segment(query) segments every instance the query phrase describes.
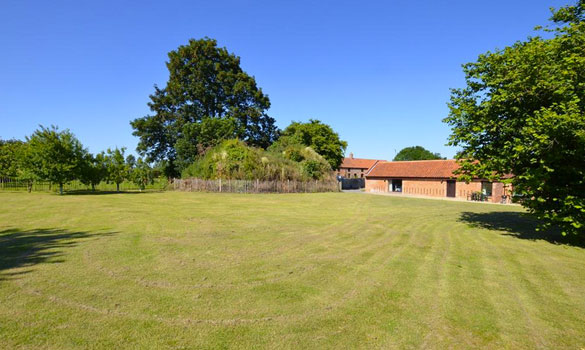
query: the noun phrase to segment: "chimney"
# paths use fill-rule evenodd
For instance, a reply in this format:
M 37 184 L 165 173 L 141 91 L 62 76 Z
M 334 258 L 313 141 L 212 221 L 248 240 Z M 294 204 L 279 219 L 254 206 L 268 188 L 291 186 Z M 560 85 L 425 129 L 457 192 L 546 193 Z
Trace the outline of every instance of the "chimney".
M 350 153 L 349 158 L 352 159 L 354 158 L 353 153 Z

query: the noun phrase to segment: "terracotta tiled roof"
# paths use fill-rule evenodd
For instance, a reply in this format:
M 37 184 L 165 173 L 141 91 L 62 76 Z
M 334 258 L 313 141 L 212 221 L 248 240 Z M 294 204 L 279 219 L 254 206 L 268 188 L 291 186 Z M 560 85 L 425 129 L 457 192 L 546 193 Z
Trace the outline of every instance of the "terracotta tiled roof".
M 425 160 L 423 161 L 404 161 L 382 162 L 379 163 L 366 174 L 367 177 L 386 177 L 409 178 L 457 178 L 452 172 L 459 168 L 459 166 L 455 160 Z
M 344 158 L 340 168 L 353 168 L 368 169 L 378 162 L 385 162 L 385 160 L 366 159 L 358 158 L 346 158 L 348 157 Z

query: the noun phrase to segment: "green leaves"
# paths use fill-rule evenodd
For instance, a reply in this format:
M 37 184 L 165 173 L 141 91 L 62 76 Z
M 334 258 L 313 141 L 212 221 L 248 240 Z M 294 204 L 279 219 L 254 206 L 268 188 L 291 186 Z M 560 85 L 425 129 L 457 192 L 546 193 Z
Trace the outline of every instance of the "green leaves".
M 215 40 L 206 38 L 199 40 L 191 39 L 187 45 L 180 46 L 177 50 L 169 52 L 167 66 L 169 73 L 169 80 L 164 88 L 155 87 L 155 92 L 150 97 L 151 101 L 148 105 L 154 114 L 139 118 L 131 122 L 135 136 L 141 138 L 137 150 L 148 156 L 148 160 L 168 160 L 171 167 L 169 175 L 177 175 L 173 165 L 178 156 L 180 166 L 184 166 L 203 149 L 215 145 L 228 137 L 238 137 L 249 145 L 267 148 L 277 136 L 278 132 L 273 119 L 265 113 L 270 106 L 269 99 L 256 84 L 254 77 L 247 74 L 240 68 L 240 59 L 225 48 L 219 48 Z M 215 133 L 190 127 L 194 124 L 206 123 L 207 120 L 229 120 L 231 130 L 225 130 L 226 125 L 222 125 L 222 131 Z M 203 129 L 214 123 L 208 122 Z
M 394 157 L 393 161 L 403 161 L 424 160 L 430 160 L 443 159 L 439 153 L 433 153 L 427 150 L 421 146 L 413 146 L 411 147 L 407 147 L 403 149 Z
M 108 149 L 106 154 L 105 161 L 106 166 L 107 170 L 107 177 L 108 181 L 112 182 L 117 184 L 117 188 L 119 192 L 119 185 L 125 180 L 129 178 L 130 172 L 130 165 L 126 161 L 124 155 L 126 148 L 122 148 Z
M 570 24 L 552 30 L 556 34 L 550 39 L 534 37 L 501 50 L 480 55 L 477 61 L 463 65 L 467 84 L 465 88 L 452 90 L 449 116 L 443 120 L 453 128 L 448 144 L 461 148 L 462 175 L 482 177 L 491 175 L 497 178 L 511 173 L 515 175 L 512 181 L 515 193 L 523 196 L 523 205 L 549 225 L 554 224 L 561 226 L 565 232 L 583 232 L 584 213 L 581 209 L 585 202 L 585 78 L 585 24 L 583 20 L 583 0 L 574 7 L 568 7 L 555 12 L 553 20 Z
M 285 150 L 271 147 L 268 151 L 258 148 L 247 146 L 241 140 L 234 139 L 223 142 L 209 150 L 182 172 L 182 177 L 193 177 L 207 179 L 246 179 L 251 180 L 255 179 L 270 180 L 302 180 L 323 179 L 330 176 L 331 168 L 326 160 L 309 147 L 294 143 L 288 144 Z
M 83 163 L 79 177 L 80 181 L 85 184 L 92 186 L 92 189 L 102 181 L 107 179 L 108 171 L 106 160 L 106 156 L 103 151 L 95 156 L 90 154 L 86 154 L 85 159 Z
M 187 124 L 183 127 L 181 135 L 175 144 L 177 158 L 177 162 L 180 168 L 184 168 L 191 164 L 196 159 L 199 154 L 202 154 L 210 148 L 215 146 L 225 140 L 235 138 L 243 132 L 239 127 L 237 121 L 231 117 L 223 119 L 205 117 L 198 123 L 193 123 Z
M 25 145 L 22 141 L 18 140 L 0 140 L 0 177 L 18 177 L 21 169 L 20 156 L 23 152 Z
M 131 181 L 139 185 L 141 191 L 145 189 L 148 184 L 154 183 L 154 174 L 153 170 L 149 164 L 141 158 L 138 158 L 132 166 L 130 166 L 129 179 L 130 177 Z
M 68 130 L 59 131 L 57 127 L 53 126 L 49 128 L 41 126 L 31 136 L 27 138 L 27 144 L 22 155 L 23 159 L 22 164 L 24 177 L 29 176 L 30 178 L 47 180 L 60 185 L 68 182 L 78 177 L 84 163 L 87 152 L 76 137 Z
M 284 151 L 290 145 L 298 144 L 310 147 L 316 152 L 327 160 L 332 169 L 337 169 L 341 165 L 347 145 L 346 141 L 340 140 L 339 136 L 329 125 L 325 124 L 318 120 L 311 119 L 308 123 L 293 122 L 283 131 L 281 136 L 270 149 Z

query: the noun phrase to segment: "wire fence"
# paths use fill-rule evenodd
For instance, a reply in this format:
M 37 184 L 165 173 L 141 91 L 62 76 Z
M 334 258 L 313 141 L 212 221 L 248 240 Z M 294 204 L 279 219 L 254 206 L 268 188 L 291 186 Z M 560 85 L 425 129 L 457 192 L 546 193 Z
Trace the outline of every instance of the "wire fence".
M 214 180 L 207 180 L 192 178 L 190 179 L 177 179 L 173 180 L 172 189 L 180 191 L 207 192 L 245 193 L 301 193 L 324 192 L 339 192 L 339 184 L 336 180 L 296 181 L 292 180 L 278 181 L 252 180 L 224 180 L 220 179 Z
M 20 191 L 43 192 L 59 192 L 59 185 L 57 184 L 46 181 L 31 181 L 13 178 L 0 178 L 0 191 Z M 92 187 L 76 180 L 65 184 L 63 186 L 64 191 L 91 191 Z M 168 181 L 164 178 L 156 178 L 153 183 L 146 185 L 145 190 L 166 190 L 168 187 Z M 95 186 L 95 191 L 109 192 L 116 191 L 117 188 L 115 183 L 103 181 Z M 142 190 L 138 184 L 129 181 L 125 181 L 120 183 L 119 190 L 122 191 L 137 191 Z

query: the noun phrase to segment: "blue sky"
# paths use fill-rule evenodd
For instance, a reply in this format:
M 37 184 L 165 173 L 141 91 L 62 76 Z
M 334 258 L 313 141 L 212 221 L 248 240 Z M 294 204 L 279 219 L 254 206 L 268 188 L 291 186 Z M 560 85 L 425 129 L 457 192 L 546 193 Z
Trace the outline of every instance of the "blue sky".
M 168 76 L 165 64 L 167 53 L 192 38 L 211 37 L 239 56 L 244 70 L 254 76 L 273 104 L 269 111 L 282 129 L 293 120 L 319 119 L 331 125 L 349 145 L 347 153 L 353 152 L 356 157 L 391 159 L 402 147 L 419 145 L 451 158 L 456 150 L 445 145 L 450 129 L 440 121 L 448 114 L 449 88 L 464 86 L 461 64 L 474 60 L 483 52 L 508 45 L 533 34 L 533 26 L 547 24 L 551 8 L 565 5 L 572 0 L 411 1 L 183 1 L 27 1 L 3 0 L 0 4 L 0 138 L 25 138 L 40 124 L 70 128 L 92 153 L 114 146 L 125 146 L 134 151 L 137 141 L 128 122 L 149 113 L 146 103 L 155 83 L 163 87 Z

